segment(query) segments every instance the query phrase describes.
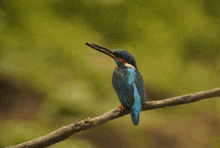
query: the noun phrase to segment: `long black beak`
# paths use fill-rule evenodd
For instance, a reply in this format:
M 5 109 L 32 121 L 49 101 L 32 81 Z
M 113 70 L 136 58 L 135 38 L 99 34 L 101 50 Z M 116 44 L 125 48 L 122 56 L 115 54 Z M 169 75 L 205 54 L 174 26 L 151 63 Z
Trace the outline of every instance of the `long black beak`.
M 85 44 L 94 49 L 108 55 L 109 56 L 113 58 L 115 57 L 114 54 L 115 52 L 110 49 L 103 47 L 100 46 L 92 43 L 86 42 Z

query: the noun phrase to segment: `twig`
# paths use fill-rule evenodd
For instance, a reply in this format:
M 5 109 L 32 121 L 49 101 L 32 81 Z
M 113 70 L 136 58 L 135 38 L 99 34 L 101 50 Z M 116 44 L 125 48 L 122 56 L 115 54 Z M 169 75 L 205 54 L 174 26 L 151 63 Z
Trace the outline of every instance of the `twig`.
M 105 122 L 118 118 L 127 114 L 126 111 L 125 111 L 118 108 L 110 111 L 100 116 L 93 118 L 92 119 L 88 118 L 79 122 L 79 118 L 75 123 L 65 126 L 64 126 L 49 134 L 39 138 L 17 145 L 8 147 L 9 148 L 20 148 L 20 147 L 24 148 L 28 147 L 29 148 L 33 148 L 46 147 L 59 142 L 63 140 L 67 139 L 74 134 L 84 130 L 90 129 L 105 123 Z M 200 100 L 220 96 L 220 88 L 216 88 L 211 90 L 199 92 L 197 93 L 180 96 L 166 99 L 157 101 L 150 101 L 145 103 L 147 104 L 143 107 L 143 111 L 155 109 L 159 108 L 163 108 L 169 106 L 174 106 L 193 102 L 200 101 Z

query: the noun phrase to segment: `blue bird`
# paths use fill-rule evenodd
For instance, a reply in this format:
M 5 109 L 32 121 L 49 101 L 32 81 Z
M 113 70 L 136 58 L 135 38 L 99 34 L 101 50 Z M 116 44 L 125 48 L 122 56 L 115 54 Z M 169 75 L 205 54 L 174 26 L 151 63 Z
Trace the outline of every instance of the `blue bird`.
M 113 77 L 112 80 L 113 86 L 122 105 L 118 106 L 119 108 L 123 109 L 123 108 L 128 112 L 130 112 L 131 117 L 133 124 L 137 126 L 139 123 L 139 118 L 142 107 L 146 102 L 146 96 L 144 84 L 142 76 L 139 71 L 136 64 L 136 61 L 132 55 L 126 51 L 121 49 L 112 50 L 107 48 L 102 47 L 98 45 L 92 43 L 86 42 L 85 44 L 96 50 L 108 55 L 114 59 L 118 67 L 116 67 L 113 73 Z

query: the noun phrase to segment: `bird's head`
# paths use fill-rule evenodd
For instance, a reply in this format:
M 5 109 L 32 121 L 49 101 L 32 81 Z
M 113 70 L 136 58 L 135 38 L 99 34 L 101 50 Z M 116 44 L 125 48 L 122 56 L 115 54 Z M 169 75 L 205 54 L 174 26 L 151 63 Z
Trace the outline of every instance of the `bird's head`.
M 108 55 L 113 58 L 116 62 L 118 66 L 118 67 L 123 68 L 132 68 L 137 69 L 136 62 L 136 61 L 132 55 L 128 52 L 124 50 L 120 49 L 117 49 L 113 50 L 103 47 L 100 46 L 92 43 L 86 42 L 85 44 L 96 50 Z

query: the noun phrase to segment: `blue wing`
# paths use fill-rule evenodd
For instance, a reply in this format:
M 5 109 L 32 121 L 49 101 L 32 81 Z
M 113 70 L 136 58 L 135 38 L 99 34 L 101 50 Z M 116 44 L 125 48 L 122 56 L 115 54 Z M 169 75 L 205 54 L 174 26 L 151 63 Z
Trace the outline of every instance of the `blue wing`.
M 142 105 L 146 104 L 146 95 L 144 83 L 143 79 L 139 71 L 137 70 L 136 72 L 138 76 L 136 81 L 135 82 L 136 86 L 141 98 L 141 101 Z
M 142 108 L 142 105 L 145 104 L 146 100 L 145 88 L 144 87 L 143 79 L 139 71 L 135 69 L 131 68 L 129 68 L 123 69 L 119 68 L 115 70 L 113 74 L 113 85 L 114 89 L 115 89 L 120 101 L 125 109 L 129 111 L 131 115 L 132 121 L 134 125 L 138 125 L 139 123 L 139 114 Z

